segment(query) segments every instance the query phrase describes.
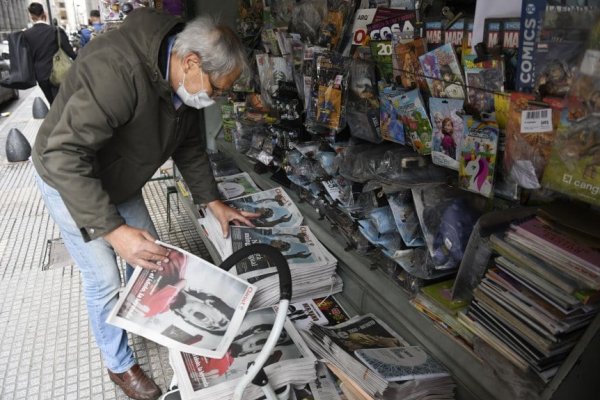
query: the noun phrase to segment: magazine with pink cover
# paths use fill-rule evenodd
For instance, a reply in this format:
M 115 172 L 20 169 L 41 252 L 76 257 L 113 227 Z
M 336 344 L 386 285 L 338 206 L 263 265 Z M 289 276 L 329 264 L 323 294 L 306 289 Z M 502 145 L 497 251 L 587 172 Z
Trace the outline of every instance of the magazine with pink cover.
M 137 268 L 107 320 L 110 323 L 163 345 L 177 350 L 209 357 L 223 357 L 231 344 L 247 311 L 256 290 L 255 286 L 182 249 L 157 241 L 158 244 L 169 249 L 169 263 L 163 263 L 163 271 Z

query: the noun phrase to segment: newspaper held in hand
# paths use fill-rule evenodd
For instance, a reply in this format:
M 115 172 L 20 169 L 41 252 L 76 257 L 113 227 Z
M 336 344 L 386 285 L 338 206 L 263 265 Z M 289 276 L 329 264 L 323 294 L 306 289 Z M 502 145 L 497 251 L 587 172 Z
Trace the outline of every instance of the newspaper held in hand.
M 248 312 L 224 357 L 215 359 L 170 350 L 170 357 L 183 397 L 187 399 L 231 399 L 234 390 L 250 364 L 254 362 L 271 331 L 275 318 L 275 313 L 270 308 Z M 295 386 L 314 381 L 316 377 L 315 366 L 316 360 L 290 321 L 286 320 L 282 333 L 264 369 L 273 388 L 278 389 L 290 384 Z M 244 394 L 243 399 L 255 399 L 264 395 L 259 386 L 249 385 Z
M 363 349 L 355 351 L 355 355 L 372 370 L 385 379 L 389 381 L 405 381 L 415 379 L 422 379 L 449 376 L 449 374 L 445 367 L 434 359 L 419 346 L 410 346 L 408 347 L 382 348 L 380 349 Z
M 226 272 L 204 260 L 182 249 L 157 241 L 157 244 L 170 249 L 169 257 L 170 262 L 163 265 L 163 271 L 153 271 L 137 267 L 126 288 L 107 320 L 112 324 L 165 346 L 180 351 L 212 357 L 223 357 L 234 338 L 247 311 L 256 290 L 255 286 Z

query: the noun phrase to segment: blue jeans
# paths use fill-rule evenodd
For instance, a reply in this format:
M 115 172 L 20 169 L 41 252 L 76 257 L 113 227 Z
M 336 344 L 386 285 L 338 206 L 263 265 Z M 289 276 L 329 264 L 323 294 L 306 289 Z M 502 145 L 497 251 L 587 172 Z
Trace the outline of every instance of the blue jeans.
M 91 327 L 97 344 L 100 349 L 106 367 L 113 372 L 120 373 L 127 371 L 135 364 L 133 353 L 129 345 L 126 331 L 107 323 L 106 319 L 117 302 L 122 282 L 115 252 L 109 243 L 102 238 L 85 243 L 79 229 L 72 218 L 59 193 L 53 188 L 47 184 L 35 173 L 36 181 L 50 215 L 59 228 L 67 250 L 79 268 L 81 275 Z M 145 230 L 158 239 L 154 225 L 150 217 L 141 193 L 116 207 L 128 225 Z M 133 267 L 127 265 L 127 280 L 131 275 Z

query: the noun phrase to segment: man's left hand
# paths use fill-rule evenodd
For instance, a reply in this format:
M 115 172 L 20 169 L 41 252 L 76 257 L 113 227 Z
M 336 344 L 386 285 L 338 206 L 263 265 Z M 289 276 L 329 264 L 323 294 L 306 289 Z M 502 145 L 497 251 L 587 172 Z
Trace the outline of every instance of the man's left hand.
M 254 224 L 249 220 L 252 218 L 256 218 L 260 216 L 260 213 L 253 213 L 245 211 L 239 211 L 226 205 L 218 199 L 207 204 L 207 206 L 216 217 L 220 223 L 223 234 L 226 239 L 229 235 L 229 224 L 230 222 L 237 225 L 243 224 L 247 226 L 254 227 Z

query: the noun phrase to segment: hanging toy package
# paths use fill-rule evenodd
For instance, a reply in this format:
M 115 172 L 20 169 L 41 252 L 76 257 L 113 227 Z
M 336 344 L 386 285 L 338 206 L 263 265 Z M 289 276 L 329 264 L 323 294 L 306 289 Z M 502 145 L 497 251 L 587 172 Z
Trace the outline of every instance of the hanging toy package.
M 347 109 L 347 122 L 351 132 L 352 136 L 374 143 L 379 143 L 382 141 L 380 129 L 380 121 L 379 117 L 380 109 L 380 105 L 377 94 L 374 68 L 372 63 L 360 60 L 353 60 L 350 68 L 349 87 Z

